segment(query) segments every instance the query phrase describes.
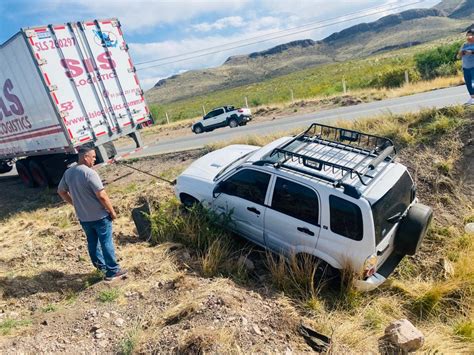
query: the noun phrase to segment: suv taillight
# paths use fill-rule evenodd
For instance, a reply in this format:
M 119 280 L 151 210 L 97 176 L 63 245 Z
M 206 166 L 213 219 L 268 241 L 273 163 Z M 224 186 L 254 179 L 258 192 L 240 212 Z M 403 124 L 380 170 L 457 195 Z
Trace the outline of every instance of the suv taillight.
M 363 274 L 363 278 L 365 279 L 373 275 L 376 271 L 377 260 L 377 256 L 374 254 L 367 258 L 364 264 Z
M 239 109 L 238 112 L 243 112 L 243 109 Z

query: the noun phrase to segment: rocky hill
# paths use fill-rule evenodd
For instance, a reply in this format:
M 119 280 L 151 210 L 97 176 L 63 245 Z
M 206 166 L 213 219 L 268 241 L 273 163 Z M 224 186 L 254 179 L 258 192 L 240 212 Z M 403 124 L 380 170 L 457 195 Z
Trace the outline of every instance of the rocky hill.
M 446 0 L 430 9 L 415 9 L 384 17 L 371 23 L 362 23 L 335 33 L 320 41 L 307 39 L 286 43 L 266 50 L 245 55 L 229 57 L 222 66 L 210 69 L 190 71 L 161 80 L 146 94 L 149 103 L 162 103 L 171 102 L 201 94 L 253 83 L 313 66 L 360 57 L 364 57 L 377 53 L 424 43 L 461 32 L 471 25 L 474 17 L 474 0 Z

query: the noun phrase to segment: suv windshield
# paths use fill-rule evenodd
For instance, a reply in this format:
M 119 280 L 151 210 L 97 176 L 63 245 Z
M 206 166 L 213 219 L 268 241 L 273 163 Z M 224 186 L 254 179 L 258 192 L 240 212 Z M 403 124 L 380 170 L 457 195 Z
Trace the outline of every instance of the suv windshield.
M 405 172 L 391 189 L 380 199 L 372 206 L 372 210 L 374 222 L 376 243 L 377 246 L 382 241 L 385 236 L 404 213 L 414 198 L 413 189 L 413 182 L 407 171 Z
M 226 172 L 231 170 L 235 168 L 245 162 L 254 151 L 252 151 L 238 158 L 226 166 L 214 177 L 214 181 L 215 181 Z

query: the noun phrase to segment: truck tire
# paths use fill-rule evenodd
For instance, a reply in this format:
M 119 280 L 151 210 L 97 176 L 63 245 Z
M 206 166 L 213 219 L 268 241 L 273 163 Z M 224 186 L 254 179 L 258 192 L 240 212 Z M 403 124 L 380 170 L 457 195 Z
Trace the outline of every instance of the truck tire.
M 433 212 L 431 208 L 422 204 L 416 203 L 410 208 L 406 217 L 401 220 L 395 239 L 395 249 L 398 253 L 406 255 L 413 255 L 418 251 L 425 236 L 432 218 Z
M 36 185 L 37 186 L 41 188 L 45 188 L 51 186 L 52 184 L 48 175 L 41 162 L 36 161 L 32 159 L 29 163 L 29 170 Z
M 31 173 L 29 169 L 29 166 L 27 161 L 23 159 L 16 162 L 16 167 L 18 174 L 24 185 L 25 186 L 29 188 L 35 187 L 35 182 Z
M 10 165 L 3 161 L 1 162 L 0 163 L 0 174 L 2 174 L 10 172 L 13 168 L 14 167 Z
M 202 125 L 198 124 L 200 125 L 196 125 L 194 128 L 194 132 L 195 134 L 199 134 L 203 132 L 204 131 Z
M 239 126 L 239 124 L 237 120 L 233 118 L 231 119 L 230 119 L 228 124 L 230 128 L 235 128 Z

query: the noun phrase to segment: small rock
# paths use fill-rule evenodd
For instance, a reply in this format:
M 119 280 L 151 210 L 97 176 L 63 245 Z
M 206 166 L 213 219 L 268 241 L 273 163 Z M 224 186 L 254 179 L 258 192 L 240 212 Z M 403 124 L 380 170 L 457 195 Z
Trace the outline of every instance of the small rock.
M 90 331 L 93 332 L 95 332 L 101 330 L 101 329 L 100 325 L 96 324 L 93 324 Z
M 244 317 L 242 315 L 241 319 L 242 325 L 245 326 L 248 324 L 248 320 Z
M 117 327 L 122 327 L 125 321 L 121 318 L 117 318 L 114 323 Z
M 385 330 L 385 334 L 382 339 L 389 342 L 393 344 L 401 349 L 406 352 L 411 352 L 415 351 L 419 349 L 423 346 L 424 342 L 424 336 L 411 322 L 406 319 L 402 319 L 393 322 L 388 325 Z
M 238 258 L 238 263 L 241 265 L 245 266 L 248 269 L 246 270 L 253 271 L 255 268 L 254 263 L 246 257 L 244 256 L 240 256 L 239 260 Z
M 48 325 L 48 321 L 47 320 L 43 320 L 41 323 L 41 325 L 47 326 Z
M 465 231 L 467 234 L 474 235 L 474 223 L 467 223 L 465 226 Z
M 259 325 L 254 324 L 252 328 L 255 334 L 260 335 L 262 335 L 262 333 L 258 326 Z
M 291 348 L 287 347 L 285 350 L 285 355 L 292 355 L 293 353 Z
M 106 312 L 104 314 L 103 312 L 103 317 L 108 319 L 109 317 L 110 319 L 110 313 Z
M 452 264 L 449 260 L 445 258 L 441 258 L 439 261 L 440 268 L 441 270 L 442 276 L 444 279 L 448 279 L 454 276 L 454 268 Z
M 103 330 L 102 329 L 98 329 L 95 333 L 94 335 L 96 339 L 100 339 L 100 338 L 104 337 L 105 334 Z
M 103 348 L 107 346 L 108 345 L 108 341 L 105 339 L 103 340 L 102 340 L 97 343 L 99 347 L 102 347 Z

